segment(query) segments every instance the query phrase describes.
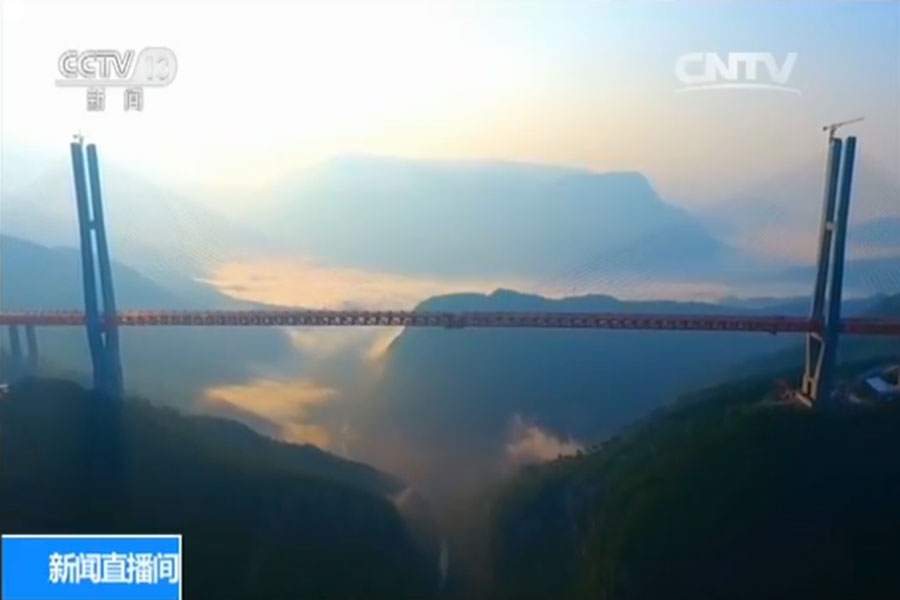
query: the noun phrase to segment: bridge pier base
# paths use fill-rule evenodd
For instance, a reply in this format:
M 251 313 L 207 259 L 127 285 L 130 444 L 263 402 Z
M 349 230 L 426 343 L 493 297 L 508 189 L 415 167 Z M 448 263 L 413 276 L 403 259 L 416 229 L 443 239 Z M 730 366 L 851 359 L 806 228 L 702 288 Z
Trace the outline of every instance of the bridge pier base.
M 36 331 L 34 324 L 25 324 L 26 344 L 26 367 L 28 375 L 34 375 L 37 371 L 39 365 L 38 346 Z
M 5 366 L 7 381 L 14 382 L 28 376 L 34 375 L 38 366 L 38 356 L 36 330 L 33 324 L 24 325 L 25 333 L 25 353 L 23 349 L 19 325 L 8 325 L 8 334 L 10 345 L 10 353 L 8 357 L 8 362 Z
M 14 382 L 22 378 L 25 373 L 25 363 L 23 355 L 20 334 L 18 325 L 8 325 L 8 334 L 10 346 L 10 352 L 6 368 L 7 374 L 6 374 L 8 382 Z

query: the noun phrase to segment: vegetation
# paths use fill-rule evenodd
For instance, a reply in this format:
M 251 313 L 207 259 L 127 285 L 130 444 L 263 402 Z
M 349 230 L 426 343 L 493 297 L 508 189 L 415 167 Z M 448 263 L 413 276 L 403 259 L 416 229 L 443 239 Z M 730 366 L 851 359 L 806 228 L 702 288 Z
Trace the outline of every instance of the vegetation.
M 883 598 L 900 596 L 900 583 L 894 564 L 900 547 L 900 408 L 885 406 L 826 414 L 772 401 L 772 377 L 726 385 L 683 399 L 678 405 L 630 429 L 593 454 L 559 460 L 524 474 L 498 496 L 493 509 L 492 555 L 497 597 L 584 598 Z
M 71 383 L 33 379 L 14 386 L 0 405 L 0 532 L 66 532 L 181 533 L 184 537 L 186 598 L 284 598 L 421 597 L 434 591 L 436 583 L 432 561 L 417 549 L 405 524 L 385 495 L 398 488 L 398 482 L 370 468 L 333 457 L 311 447 L 295 447 L 268 440 L 235 423 L 203 417 L 188 417 L 138 401 L 113 402 Z

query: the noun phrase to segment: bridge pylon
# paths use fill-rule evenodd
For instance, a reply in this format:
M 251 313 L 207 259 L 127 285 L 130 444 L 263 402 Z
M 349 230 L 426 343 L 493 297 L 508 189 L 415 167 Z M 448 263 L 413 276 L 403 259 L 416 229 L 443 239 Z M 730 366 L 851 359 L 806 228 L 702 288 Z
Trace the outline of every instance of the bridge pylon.
M 119 348 L 119 339 L 116 306 L 109 253 L 105 227 L 96 146 L 90 143 L 85 147 L 80 136 L 70 145 L 79 225 L 85 319 L 88 343 L 92 362 L 94 388 L 113 397 L 121 397 L 123 390 L 123 379 Z M 85 149 L 87 161 L 85 165 Z
M 817 267 L 811 311 L 811 321 L 818 325 L 817 330 L 806 334 L 805 368 L 799 396 L 802 401 L 817 408 L 826 408 L 833 402 L 834 378 L 841 324 L 841 309 L 846 241 L 856 144 L 856 138 L 852 136 L 846 139 L 846 143 L 840 138 L 835 137 L 833 129 L 829 135 L 824 197 L 819 239 Z

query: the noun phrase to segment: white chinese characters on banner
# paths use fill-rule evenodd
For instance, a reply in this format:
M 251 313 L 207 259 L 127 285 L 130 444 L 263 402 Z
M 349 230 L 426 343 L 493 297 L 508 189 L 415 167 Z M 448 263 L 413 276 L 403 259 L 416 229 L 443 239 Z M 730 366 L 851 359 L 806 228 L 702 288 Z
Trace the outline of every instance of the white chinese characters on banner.
M 54 553 L 49 556 L 49 581 L 54 584 L 78 584 L 84 582 L 103 584 L 137 584 L 178 583 L 180 575 L 179 568 L 179 555 L 175 553 L 112 553 L 70 553 L 64 554 Z

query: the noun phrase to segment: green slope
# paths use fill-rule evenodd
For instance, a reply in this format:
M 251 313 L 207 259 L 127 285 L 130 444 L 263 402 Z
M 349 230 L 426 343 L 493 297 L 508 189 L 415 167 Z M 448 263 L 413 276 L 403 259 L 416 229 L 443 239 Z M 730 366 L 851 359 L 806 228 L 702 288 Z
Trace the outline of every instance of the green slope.
M 400 484 L 362 465 L 341 460 L 315 450 L 271 442 L 238 425 L 212 419 L 184 416 L 137 401 L 114 404 L 71 383 L 30 379 L 14 387 L 0 405 L 0 532 L 80 532 L 181 533 L 184 537 L 186 598 L 296 598 L 423 597 L 436 587 L 431 559 L 418 549 L 402 519 L 386 496 Z
M 624 433 L 595 453 L 556 461 L 523 474 L 497 497 L 492 514 L 492 553 L 496 596 L 544 598 L 886 598 L 900 596 L 900 583 L 895 566 L 900 548 L 900 410 L 891 406 L 840 414 L 825 414 L 763 402 L 772 387 L 771 378 L 719 387 L 696 396 Z

